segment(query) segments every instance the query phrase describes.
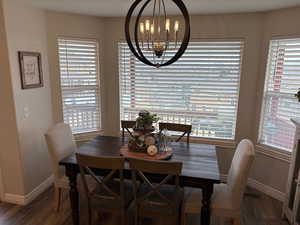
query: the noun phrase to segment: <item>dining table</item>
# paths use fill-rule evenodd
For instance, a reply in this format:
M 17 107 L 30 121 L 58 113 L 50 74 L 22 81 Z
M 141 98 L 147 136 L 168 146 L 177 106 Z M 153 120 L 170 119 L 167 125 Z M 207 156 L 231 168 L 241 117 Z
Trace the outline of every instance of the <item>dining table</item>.
M 201 225 L 210 225 L 211 210 L 210 209 L 211 198 L 213 193 L 214 184 L 220 183 L 220 175 L 216 150 L 216 146 L 212 145 L 196 143 L 189 143 L 183 142 L 173 142 L 170 144 L 173 151 L 172 157 L 167 160 L 171 161 L 182 162 L 182 171 L 180 177 L 180 185 L 183 187 L 187 187 L 200 188 L 202 191 L 202 206 L 200 216 Z M 120 149 L 128 143 L 128 138 L 105 136 L 98 136 L 77 148 L 75 152 L 95 156 L 120 156 Z M 77 177 L 80 172 L 75 153 L 61 160 L 59 164 L 65 167 L 66 176 L 68 177 L 70 187 L 69 192 L 72 214 L 72 220 L 74 225 L 80 225 L 79 196 L 77 185 Z M 125 162 L 124 177 L 130 180 L 131 176 L 131 172 L 128 164 Z M 96 175 L 103 176 L 104 171 L 100 169 L 94 171 Z M 154 174 L 153 179 L 160 180 L 162 175 L 158 174 Z

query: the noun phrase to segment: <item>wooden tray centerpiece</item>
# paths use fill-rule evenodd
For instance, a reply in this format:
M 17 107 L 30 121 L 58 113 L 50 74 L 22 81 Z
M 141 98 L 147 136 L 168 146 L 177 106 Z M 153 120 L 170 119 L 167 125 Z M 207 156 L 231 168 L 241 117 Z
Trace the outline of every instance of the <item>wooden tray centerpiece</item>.
M 141 111 L 137 119 L 136 120 L 136 124 L 133 128 L 134 132 L 133 131 L 132 137 L 129 141 L 128 145 L 123 146 L 120 150 L 121 155 L 128 157 L 140 157 L 146 159 L 155 159 L 159 160 L 166 159 L 170 158 L 172 155 L 172 151 L 160 151 L 160 142 L 161 138 L 157 134 L 153 133 L 155 129 L 152 124 L 159 119 L 156 114 L 151 114 L 147 111 Z

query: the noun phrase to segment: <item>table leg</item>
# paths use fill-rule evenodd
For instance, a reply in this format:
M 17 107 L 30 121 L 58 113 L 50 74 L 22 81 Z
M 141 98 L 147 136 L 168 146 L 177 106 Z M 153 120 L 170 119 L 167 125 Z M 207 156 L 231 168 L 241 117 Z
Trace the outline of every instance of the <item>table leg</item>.
M 66 175 L 68 176 L 69 180 L 69 184 L 70 188 L 69 192 L 71 205 L 72 215 L 73 225 L 78 225 L 80 224 L 79 217 L 79 196 L 77 186 L 77 174 L 78 172 L 76 168 L 70 166 L 66 167 Z
M 210 209 L 211 197 L 213 193 L 213 184 L 207 184 L 208 185 L 204 185 L 206 186 L 202 188 L 202 201 L 201 218 L 201 225 L 210 225 L 211 210 Z

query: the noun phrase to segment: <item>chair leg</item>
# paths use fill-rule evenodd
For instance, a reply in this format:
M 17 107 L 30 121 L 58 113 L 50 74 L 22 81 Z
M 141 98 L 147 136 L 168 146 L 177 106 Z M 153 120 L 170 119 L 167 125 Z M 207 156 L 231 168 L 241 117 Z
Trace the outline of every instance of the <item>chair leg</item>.
M 181 225 L 186 225 L 186 218 L 185 207 L 184 202 L 181 207 L 181 211 L 180 222 Z
M 234 218 L 233 221 L 233 225 L 241 225 L 241 221 L 240 218 Z
M 125 211 L 123 208 L 121 211 L 121 225 L 126 225 L 126 220 L 125 222 L 126 216 L 125 215 Z
M 90 201 L 90 199 L 88 199 L 88 225 L 92 225 L 93 218 L 91 206 Z
M 60 210 L 62 197 L 62 188 L 60 188 L 54 187 L 54 209 L 57 213 Z

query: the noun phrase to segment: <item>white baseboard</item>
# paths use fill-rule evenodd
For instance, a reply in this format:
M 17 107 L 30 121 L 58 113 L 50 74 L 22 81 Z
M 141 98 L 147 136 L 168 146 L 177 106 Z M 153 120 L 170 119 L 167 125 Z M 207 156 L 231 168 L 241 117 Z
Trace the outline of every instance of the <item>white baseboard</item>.
M 7 193 L 4 194 L 4 198 L 3 201 L 6 202 L 19 205 L 26 205 L 30 203 L 37 197 L 53 184 L 54 178 L 52 174 L 50 177 L 49 177 L 32 191 L 29 193 L 25 195 L 19 195 Z
M 255 180 L 250 178 L 249 180 L 248 178 L 248 186 L 249 186 L 261 192 L 278 200 L 282 202 L 284 201 L 285 197 L 285 193 L 282 192 L 274 188 L 259 182 Z
M 284 201 L 285 197 L 285 193 L 282 192 L 274 188 L 257 181 L 255 179 L 249 178 L 247 184 L 248 186 L 257 190 L 269 196 L 282 202 Z M 227 178 L 227 175 L 225 174 L 220 174 L 221 182 L 226 182 Z

